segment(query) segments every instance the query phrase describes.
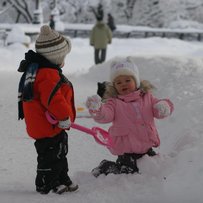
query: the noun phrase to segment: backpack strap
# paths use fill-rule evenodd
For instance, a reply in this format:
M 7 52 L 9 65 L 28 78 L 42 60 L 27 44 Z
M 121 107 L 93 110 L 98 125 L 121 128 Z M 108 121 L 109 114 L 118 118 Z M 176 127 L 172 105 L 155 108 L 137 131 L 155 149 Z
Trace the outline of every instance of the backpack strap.
M 69 78 L 67 78 L 60 72 L 59 71 L 60 79 L 55 86 L 50 94 L 50 95 L 47 103 L 48 107 L 53 97 L 58 90 L 61 86 L 64 82 L 65 83 L 71 86 L 72 88 L 72 83 L 67 79 Z
M 60 79 L 53 89 L 49 97 L 49 98 L 47 103 L 48 107 L 53 97 L 57 91 L 61 86 L 62 84 L 62 80 Z

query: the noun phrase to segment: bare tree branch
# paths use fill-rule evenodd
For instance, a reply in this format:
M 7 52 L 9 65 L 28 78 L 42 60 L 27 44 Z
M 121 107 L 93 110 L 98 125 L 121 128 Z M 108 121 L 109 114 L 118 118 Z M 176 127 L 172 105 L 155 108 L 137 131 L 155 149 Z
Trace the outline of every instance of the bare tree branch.
M 9 9 L 14 6 L 13 5 L 12 3 L 11 5 L 6 8 L 5 9 L 0 11 L 0 15 L 4 13 Z
M 13 6 L 16 10 L 18 12 L 23 16 L 27 23 L 32 23 L 32 18 L 30 14 L 29 13 L 28 8 L 27 10 L 25 9 L 29 7 L 24 7 L 20 4 L 18 0 L 8 0 L 8 3 L 12 4 Z M 18 15 L 16 20 L 19 20 L 19 16 Z M 27 3 L 23 0 L 23 1 L 27 6 Z
M 25 10 L 26 10 L 28 15 L 32 22 L 32 17 L 29 11 L 28 5 L 26 1 L 24 0 L 23 1 L 25 6 Z

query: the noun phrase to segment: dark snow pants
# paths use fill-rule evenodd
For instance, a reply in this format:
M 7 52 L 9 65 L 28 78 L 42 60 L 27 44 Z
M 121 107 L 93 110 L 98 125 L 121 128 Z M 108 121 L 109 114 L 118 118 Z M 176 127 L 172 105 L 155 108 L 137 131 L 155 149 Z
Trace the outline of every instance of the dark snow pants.
M 140 172 L 137 166 L 137 160 L 146 154 L 150 155 L 148 156 L 153 156 L 157 154 L 152 150 L 154 149 L 149 149 L 147 153 L 142 154 L 130 153 L 124 153 L 123 155 L 119 155 L 116 161 L 116 162 L 105 160 L 104 160 L 101 162 L 100 162 L 99 166 L 92 170 L 92 174 L 97 177 L 98 176 L 101 174 L 103 174 L 107 175 L 110 173 L 116 174 L 120 174 L 124 173 L 127 174 L 131 173 L 131 174 Z
M 64 131 L 61 132 L 61 133 L 51 138 L 47 138 L 36 140 L 35 145 L 36 150 L 38 155 L 37 158 L 37 174 L 35 182 L 36 188 L 37 191 L 43 193 L 47 193 L 52 189 L 59 185 L 63 184 L 66 185 L 70 185 L 72 182 L 69 177 L 68 174 L 68 162 L 66 156 L 68 152 L 68 134 Z
M 98 64 L 104 62 L 106 58 L 106 49 L 95 49 L 94 54 L 95 64 Z

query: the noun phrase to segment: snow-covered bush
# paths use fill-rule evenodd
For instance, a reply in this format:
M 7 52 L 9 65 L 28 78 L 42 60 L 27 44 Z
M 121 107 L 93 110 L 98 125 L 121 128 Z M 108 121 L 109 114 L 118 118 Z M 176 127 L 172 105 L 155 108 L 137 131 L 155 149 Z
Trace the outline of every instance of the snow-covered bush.
M 18 26 L 14 26 L 10 32 L 8 34 L 6 41 L 7 45 L 10 45 L 16 43 L 20 43 L 26 46 L 27 48 L 31 42 L 31 38 L 29 36 L 25 35 L 24 31 L 19 27 Z

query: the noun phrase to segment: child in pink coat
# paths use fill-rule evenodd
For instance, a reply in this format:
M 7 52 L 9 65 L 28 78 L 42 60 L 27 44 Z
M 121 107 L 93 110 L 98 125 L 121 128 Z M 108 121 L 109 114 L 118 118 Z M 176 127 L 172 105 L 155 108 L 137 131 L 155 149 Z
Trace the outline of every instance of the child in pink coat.
M 99 123 L 112 123 L 112 124 L 108 131 L 112 139 L 113 143 L 112 147 L 109 149 L 112 154 L 119 156 L 115 162 L 104 160 L 92 172 L 96 177 L 101 174 L 105 174 L 106 175 L 110 173 L 118 174 L 125 173 L 132 173 L 139 172 L 137 165 L 137 160 L 146 154 L 153 156 L 157 154 L 153 151 L 153 147 L 158 147 L 160 144 L 159 136 L 155 124 L 154 118 L 162 119 L 172 114 L 173 108 L 172 102 L 168 99 L 159 99 L 155 97 L 148 91 L 142 91 L 138 68 L 130 58 L 125 59 L 112 64 L 110 71 L 110 79 L 116 91 L 117 95 L 118 96 L 109 98 L 103 104 L 100 97 L 96 95 L 89 97 L 86 102 L 87 107 L 94 120 Z

